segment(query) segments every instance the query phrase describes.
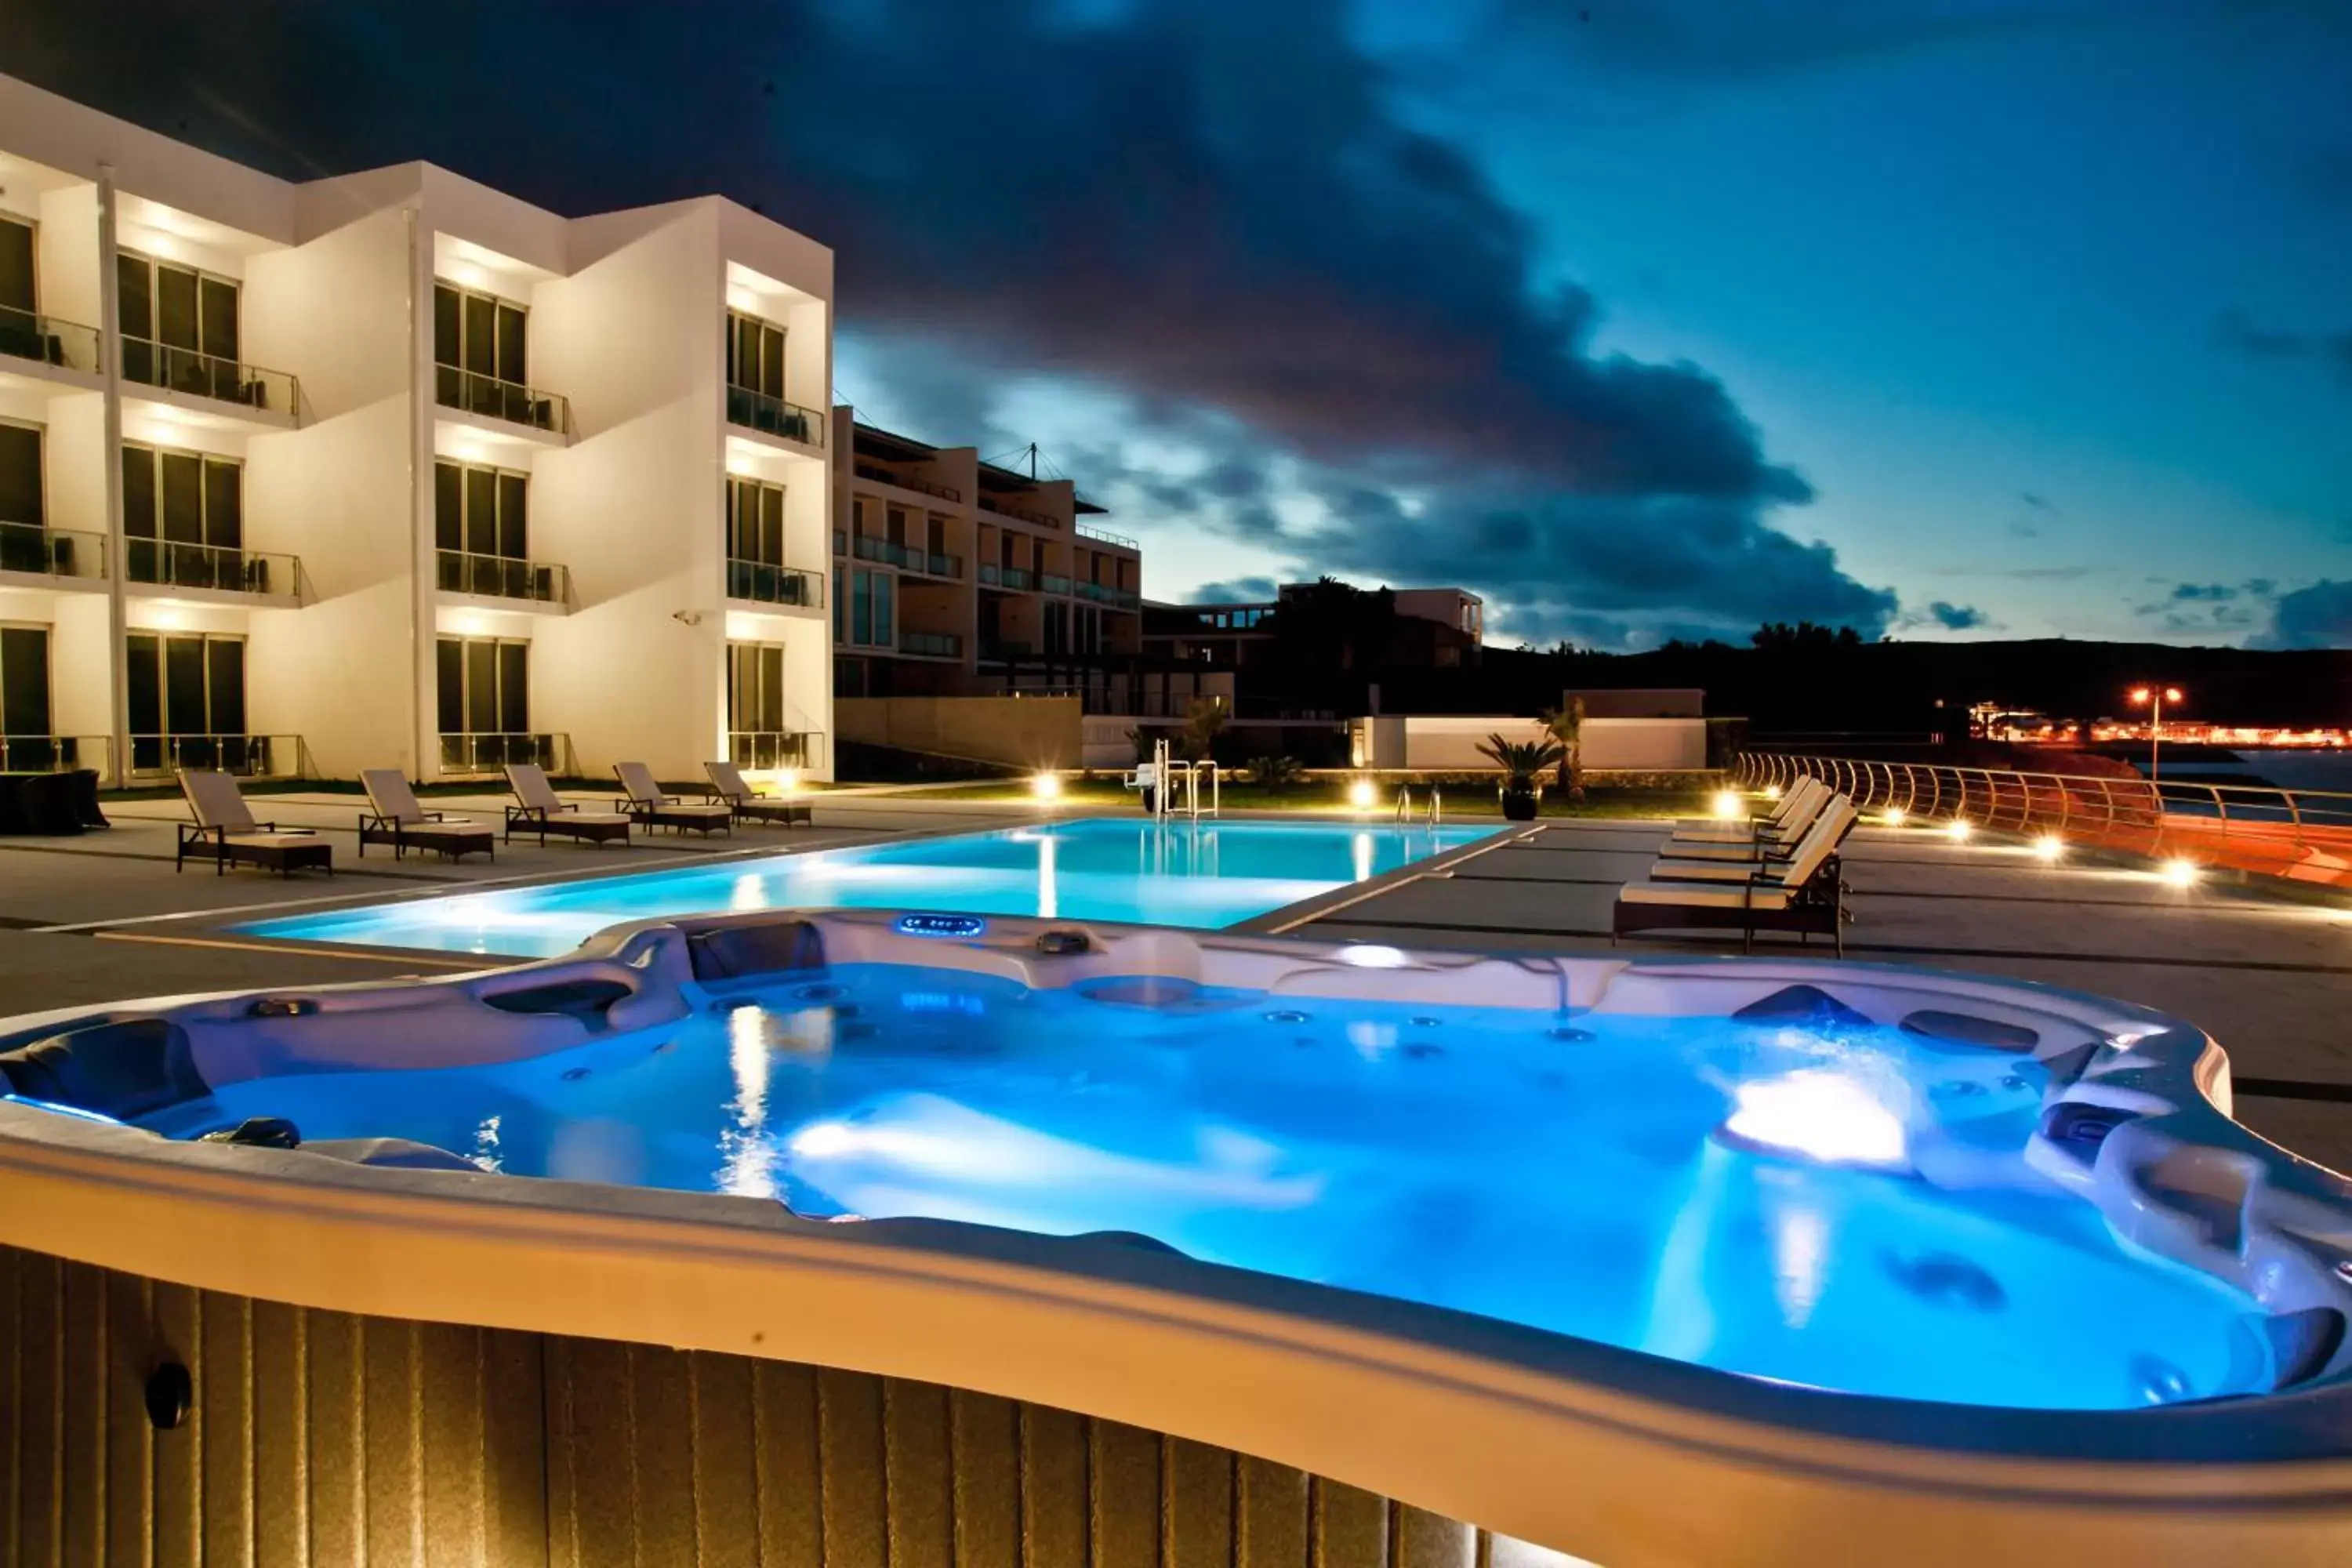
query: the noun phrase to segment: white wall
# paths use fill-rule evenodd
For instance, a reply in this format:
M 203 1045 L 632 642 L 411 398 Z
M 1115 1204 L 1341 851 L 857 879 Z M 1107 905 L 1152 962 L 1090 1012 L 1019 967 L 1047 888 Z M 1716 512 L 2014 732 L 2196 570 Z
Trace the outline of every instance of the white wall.
M 1396 716 L 1383 715 L 1355 721 L 1357 765 L 1381 769 L 1438 771 L 1493 769 L 1493 762 L 1477 750 L 1478 744 L 1497 732 L 1511 742 L 1545 740 L 1547 734 L 1539 721 L 1519 717 Z M 1598 771 L 1677 771 L 1703 769 L 1706 764 L 1704 719 L 1586 720 L 1581 731 L 1582 766 Z
M 302 734 L 320 770 L 348 778 L 365 766 L 398 766 L 416 775 L 430 648 L 420 645 L 416 597 L 420 427 L 411 416 L 412 370 L 422 349 L 409 299 L 417 278 L 404 212 L 383 209 L 324 232 L 302 246 L 250 259 L 243 308 L 247 353 L 301 378 L 306 424 L 297 431 L 253 435 L 247 443 L 247 519 L 255 546 L 299 553 L 313 598 L 307 609 L 253 616 L 247 665 L 247 709 L 257 730 Z

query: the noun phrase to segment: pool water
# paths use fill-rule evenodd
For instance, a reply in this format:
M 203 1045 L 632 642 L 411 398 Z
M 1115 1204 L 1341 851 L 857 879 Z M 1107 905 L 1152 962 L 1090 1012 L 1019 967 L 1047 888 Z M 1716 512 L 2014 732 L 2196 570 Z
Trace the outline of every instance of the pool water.
M 1054 1234 L 1138 1232 L 1202 1259 L 1423 1302 L 1758 1376 L 1868 1394 L 2006 1406 L 2117 1408 L 2266 1389 L 2275 1373 L 2252 1303 L 2213 1279 L 2120 1242 L 2091 1205 L 2042 1182 L 2021 1160 L 2047 1077 L 2030 1058 L 1877 1028 L 1280 998 L 1164 979 L 1099 980 L 1045 990 L 957 970 L 850 964 L 801 975 L 677 1025 L 522 1062 L 475 1068 L 287 1076 L 239 1083 L 147 1121 L 183 1137 L 258 1114 L 289 1117 L 307 1138 L 401 1136 L 437 1145 L 503 1172 L 772 1197 L 807 1216 L 935 1216 Z M 1969 1170 L 1958 1191 L 1919 1175 Z
M 1193 928 L 1224 927 L 1487 837 L 1493 827 L 1202 821 L 1163 824 L 1137 819 L 1099 819 L 787 855 L 562 884 L 415 900 L 246 924 L 242 931 L 277 938 L 530 957 L 556 956 L 613 924 L 668 915 L 798 908 L 919 908 L 985 914 L 1140 922 Z

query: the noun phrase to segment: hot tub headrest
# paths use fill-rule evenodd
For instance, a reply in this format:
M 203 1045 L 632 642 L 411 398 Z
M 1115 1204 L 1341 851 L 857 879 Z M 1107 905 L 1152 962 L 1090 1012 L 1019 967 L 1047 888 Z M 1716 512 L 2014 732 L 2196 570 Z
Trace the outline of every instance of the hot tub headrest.
M 128 1121 L 210 1093 L 210 1088 L 194 1067 L 185 1030 L 164 1018 L 147 1017 L 113 1020 L 64 1031 L 0 1055 L 0 1073 L 18 1094 Z
M 777 972 L 824 968 L 824 948 L 816 927 L 802 920 L 718 926 L 691 932 L 688 944 L 694 977 L 700 981 L 736 978 Z

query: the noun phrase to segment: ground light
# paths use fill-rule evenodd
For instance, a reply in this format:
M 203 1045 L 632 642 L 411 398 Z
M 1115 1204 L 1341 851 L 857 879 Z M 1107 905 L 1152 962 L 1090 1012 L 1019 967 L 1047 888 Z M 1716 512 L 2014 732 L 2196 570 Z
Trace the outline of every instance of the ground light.
M 773 777 L 780 794 L 790 795 L 796 788 L 799 782 L 798 770 L 787 768 L 777 771 Z
M 2063 840 L 2053 832 L 2039 836 L 2033 842 L 2032 850 L 2037 858 L 2046 863 L 2054 863 L 2062 858 L 2065 848 Z
M 1903 826 L 1908 815 L 1901 806 L 1890 806 L 1882 813 L 1881 821 L 1885 826 L 1897 827 Z
M 1782 788 L 1777 784 L 1765 785 L 1762 793 L 1767 800 L 1779 801 L 1782 795 Z
M 1955 818 L 1947 826 L 1946 833 L 1953 842 L 1961 843 L 1967 842 L 1972 832 L 1972 826 L 1966 818 Z
M 1736 791 L 1723 790 L 1714 795 L 1713 810 L 1716 817 L 1727 820 L 1736 819 L 1743 815 L 1741 797 Z
M 1062 782 L 1056 773 L 1041 773 L 1033 776 L 1031 783 L 1031 792 L 1034 797 L 1040 801 L 1053 801 L 1061 797 L 1063 791 Z
M 2171 887 L 2185 889 L 2193 886 L 2200 874 L 2199 865 L 2184 858 L 2173 858 L 2164 862 L 2159 873 L 2163 880 Z
M 1357 810 L 1366 810 L 1371 808 L 1376 803 L 1376 791 L 1373 783 L 1368 779 L 1358 779 L 1350 784 L 1348 795 L 1349 804 Z

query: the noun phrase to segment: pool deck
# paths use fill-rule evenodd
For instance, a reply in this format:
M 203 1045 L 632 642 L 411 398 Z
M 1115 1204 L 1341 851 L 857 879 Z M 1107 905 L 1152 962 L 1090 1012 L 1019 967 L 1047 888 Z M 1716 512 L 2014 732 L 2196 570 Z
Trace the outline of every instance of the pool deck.
M 2241 1120 L 2272 1141 L 2345 1172 L 2352 1166 L 2352 904 L 2273 897 L 2258 886 L 2212 883 L 2179 890 L 2142 869 L 2097 865 L 2042 866 L 2021 845 L 1989 839 L 1957 845 L 1928 830 L 1862 828 L 1848 844 L 1849 958 L 1992 973 L 2116 996 L 2173 1013 L 2209 1030 L 2231 1054 Z M 354 854 L 355 796 L 271 795 L 260 814 L 332 835 L 339 870 L 334 879 L 172 868 L 177 801 L 110 803 L 115 828 L 74 839 L 0 838 L 0 1001 L 10 1013 L 192 990 L 387 978 L 425 969 L 415 954 L 352 955 L 289 950 L 221 932 L 236 921 L 430 889 L 658 868 L 696 860 L 1011 826 L 1045 815 L 1023 805 L 844 795 L 818 796 L 814 829 L 746 828 L 708 840 L 667 835 L 623 848 L 516 842 L 492 863 Z M 1667 828 L 1662 822 L 1548 821 L 1442 875 L 1395 878 L 1368 897 L 1295 926 L 1296 934 L 1427 947 L 1605 953 L 1614 889 L 1640 876 Z M 1630 938 L 1618 952 L 1737 952 L 1738 939 Z M 433 804 L 496 821 L 499 803 L 488 796 Z M 1795 947 L 1794 938 L 1764 938 L 1759 948 Z

